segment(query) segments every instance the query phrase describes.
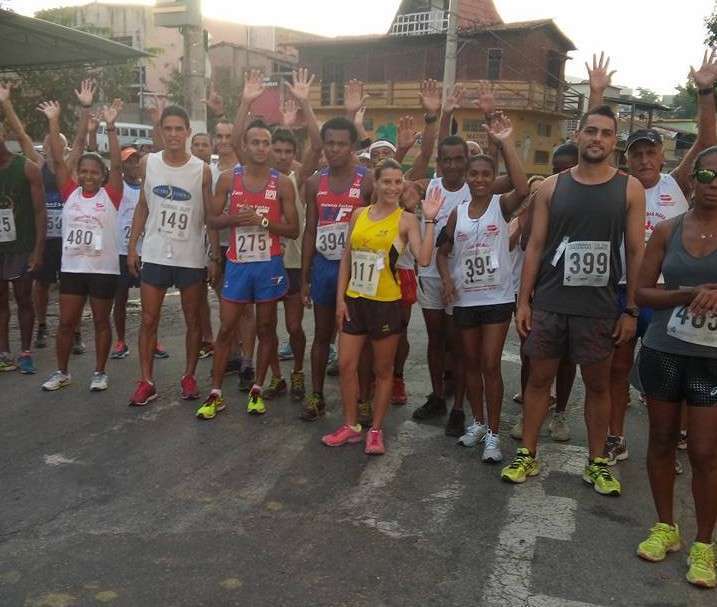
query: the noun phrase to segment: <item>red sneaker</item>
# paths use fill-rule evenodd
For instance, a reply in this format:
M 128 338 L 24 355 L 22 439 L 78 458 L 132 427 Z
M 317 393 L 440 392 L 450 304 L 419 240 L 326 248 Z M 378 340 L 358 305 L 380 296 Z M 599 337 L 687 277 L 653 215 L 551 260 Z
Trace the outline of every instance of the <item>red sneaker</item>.
M 407 396 L 404 382 L 403 377 L 399 376 L 394 376 L 393 381 L 392 400 L 392 404 L 398 406 L 407 404 Z
M 326 446 L 335 447 L 341 446 L 347 443 L 351 444 L 361 442 L 361 431 L 356 431 L 348 425 L 343 425 L 338 430 L 333 433 L 323 436 L 321 440 Z
M 385 453 L 385 449 L 383 439 L 383 431 L 372 428 L 366 433 L 365 453 L 371 455 L 381 455 Z
M 181 390 L 181 398 L 185 400 L 195 400 L 199 398 L 199 391 L 197 383 L 195 377 L 191 375 L 186 375 L 182 377 L 180 382 Z
M 129 406 L 146 406 L 158 396 L 154 385 L 148 381 L 140 380 L 135 391 L 130 400 Z

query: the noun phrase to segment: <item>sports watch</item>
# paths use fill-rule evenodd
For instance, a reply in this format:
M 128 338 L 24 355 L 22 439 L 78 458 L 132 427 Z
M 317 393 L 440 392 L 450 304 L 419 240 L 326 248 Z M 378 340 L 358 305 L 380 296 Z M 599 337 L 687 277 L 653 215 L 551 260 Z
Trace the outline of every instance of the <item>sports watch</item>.
M 265 229 L 268 229 L 269 225 L 269 222 L 268 218 L 264 217 L 261 220 L 261 227 Z
M 638 306 L 629 306 L 625 308 L 624 312 L 634 318 L 638 318 L 640 314 L 640 310 Z

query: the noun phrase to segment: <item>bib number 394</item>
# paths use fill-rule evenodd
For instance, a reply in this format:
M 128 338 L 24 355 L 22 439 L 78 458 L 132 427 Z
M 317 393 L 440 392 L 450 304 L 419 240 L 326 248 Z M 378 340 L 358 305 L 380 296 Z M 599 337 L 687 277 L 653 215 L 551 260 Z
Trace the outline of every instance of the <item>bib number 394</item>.
M 362 295 L 371 297 L 376 295 L 381 271 L 383 268 L 383 255 L 379 253 L 375 253 L 366 251 L 351 251 L 351 278 L 349 286 L 350 290 Z
M 674 309 L 667 326 L 667 334 L 683 341 L 699 345 L 710 347 L 717 347 L 717 314 L 713 313 L 695 315 L 690 312 L 687 306 L 681 306 Z
M 12 209 L 7 208 L 5 209 L 0 209 L 0 242 L 11 242 L 16 240 L 16 229 L 13 211 Z
M 462 262 L 463 272 L 463 287 L 468 290 L 475 288 L 486 286 L 495 286 L 498 282 L 498 271 L 497 257 L 489 248 L 474 247 L 467 250 L 463 256 Z
M 565 250 L 563 286 L 572 286 L 604 287 L 608 285 L 610 274 L 610 241 L 575 241 L 567 244 Z
M 174 240 L 184 241 L 189 239 L 189 230 L 193 209 L 191 206 L 179 204 L 163 201 L 160 209 L 159 220 L 159 231 Z
M 327 260 L 340 260 L 345 250 L 348 224 L 330 224 L 318 226 L 316 240 L 316 251 L 324 256 Z
M 238 262 L 247 262 L 270 261 L 270 239 L 269 235 L 265 229 L 258 227 L 252 226 L 250 227 L 242 227 L 236 229 L 235 243 Z

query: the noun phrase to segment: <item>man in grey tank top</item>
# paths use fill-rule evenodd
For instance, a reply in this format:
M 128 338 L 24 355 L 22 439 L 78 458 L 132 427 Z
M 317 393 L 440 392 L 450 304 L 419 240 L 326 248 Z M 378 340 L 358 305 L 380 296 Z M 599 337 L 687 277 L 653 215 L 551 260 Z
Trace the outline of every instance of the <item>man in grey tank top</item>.
M 563 356 L 580 365 L 586 393 L 585 405 L 589 445 L 589 458 L 582 479 L 602 495 L 620 495 L 621 483 L 614 478 L 603 455 L 610 405 L 609 383 L 611 360 L 614 347 L 634 338 L 639 311 L 635 304 L 636 279 L 643 254 L 645 198 L 644 188 L 635 178 L 629 177 L 611 166 L 617 139 L 617 120 L 608 105 L 591 108 L 582 118 L 577 140 L 581 156 L 577 166 L 547 179 L 536 194 L 531 235 L 527 247 L 518 301 L 517 322 L 519 332 L 526 337 L 525 350 L 531 364 L 524 402 L 523 444 L 512 463 L 502 471 L 503 480 L 520 483 L 540 472 L 536 456 L 538 433 L 548 410 L 551 385 Z M 624 237 L 626 243 L 627 263 L 627 305 L 625 313 L 619 314 L 617 288 L 622 272 L 619 249 Z

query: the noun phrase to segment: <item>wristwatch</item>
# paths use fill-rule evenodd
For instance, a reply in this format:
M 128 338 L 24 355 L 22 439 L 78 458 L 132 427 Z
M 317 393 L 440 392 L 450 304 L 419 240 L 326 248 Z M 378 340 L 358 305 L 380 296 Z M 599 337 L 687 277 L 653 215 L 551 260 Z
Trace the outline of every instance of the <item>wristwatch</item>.
M 268 218 L 264 217 L 261 220 L 261 227 L 265 229 L 268 229 L 269 225 L 269 222 Z
M 706 88 L 704 89 L 700 89 L 698 90 L 698 94 L 702 96 L 706 96 L 712 94 L 715 92 L 713 88 Z
M 629 306 L 625 308 L 624 313 L 634 318 L 638 318 L 640 314 L 640 310 L 638 306 Z

